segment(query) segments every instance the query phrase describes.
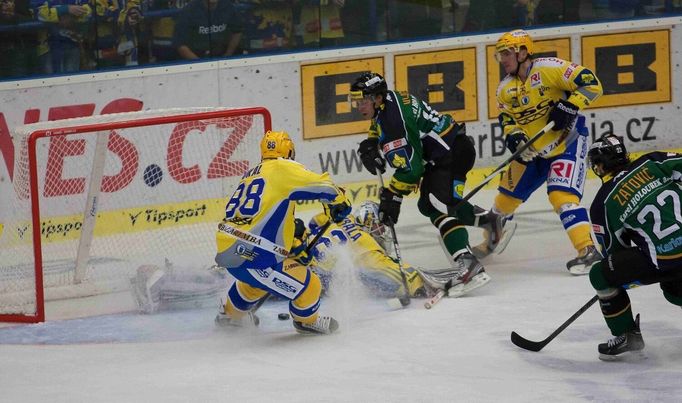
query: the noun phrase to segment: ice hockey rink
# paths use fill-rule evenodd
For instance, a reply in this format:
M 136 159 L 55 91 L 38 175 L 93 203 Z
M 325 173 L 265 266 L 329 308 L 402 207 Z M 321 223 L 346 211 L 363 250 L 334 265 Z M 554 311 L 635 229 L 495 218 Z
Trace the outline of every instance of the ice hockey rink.
M 266 304 L 259 312 L 260 328 L 228 331 L 214 327 L 215 307 L 148 315 L 132 312 L 59 320 L 59 305 L 48 306 L 48 322 L 41 324 L 0 327 L 0 402 L 349 402 L 537 402 L 560 401 L 635 402 L 679 402 L 682 395 L 682 310 L 666 302 L 657 284 L 629 291 L 634 311 L 641 313 L 641 327 L 646 345 L 642 359 L 608 363 L 597 359 L 597 344 L 611 337 L 596 304 L 540 352 L 523 351 L 509 342 L 511 330 L 533 340 L 544 339 L 594 295 L 587 277 L 572 277 L 565 268 L 565 262 L 575 255 L 556 215 L 550 211 L 543 187 L 517 213 L 518 231 L 505 252 L 483 261 L 493 280 L 484 287 L 458 299 L 445 299 L 429 311 L 424 309 L 422 300 L 414 300 L 406 310 L 389 311 L 383 301 L 368 297 L 349 271 L 340 270 L 333 293 L 323 300 L 321 311 L 339 319 L 340 331 L 329 337 L 304 337 L 296 334 L 289 321 L 279 321 L 276 314 L 287 311 L 284 301 Z M 404 260 L 414 265 L 436 268 L 447 264 L 433 228 L 416 210 L 414 198 L 404 204 L 397 229 Z M 472 200 L 484 207 L 490 206 L 495 191 L 485 189 Z M 590 179 L 585 200 L 590 201 L 599 183 Z M 471 230 L 472 244 L 480 240 L 480 232 Z M 96 302 L 84 302 L 80 308 L 85 311 Z

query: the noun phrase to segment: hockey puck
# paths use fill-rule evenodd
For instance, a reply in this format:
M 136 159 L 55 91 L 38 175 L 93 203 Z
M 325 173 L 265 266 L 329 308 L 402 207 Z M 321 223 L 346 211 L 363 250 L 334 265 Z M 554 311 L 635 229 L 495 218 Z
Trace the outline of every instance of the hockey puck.
M 278 319 L 281 320 L 286 320 L 290 319 L 290 315 L 287 313 L 279 313 L 278 315 Z

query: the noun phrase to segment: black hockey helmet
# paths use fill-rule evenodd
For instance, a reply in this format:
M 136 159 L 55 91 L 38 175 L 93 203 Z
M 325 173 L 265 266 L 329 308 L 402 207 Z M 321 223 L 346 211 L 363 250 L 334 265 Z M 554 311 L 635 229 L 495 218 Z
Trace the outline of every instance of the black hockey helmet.
M 368 96 L 381 95 L 384 99 L 388 90 L 386 81 L 379 73 L 367 72 L 359 76 L 351 85 L 349 97 L 351 101 L 356 101 L 364 98 Z
M 606 134 L 592 144 L 588 153 L 588 160 L 593 171 L 600 177 L 610 173 L 614 173 L 620 171 L 623 167 L 629 163 L 629 157 L 625 146 L 620 138 L 612 134 Z

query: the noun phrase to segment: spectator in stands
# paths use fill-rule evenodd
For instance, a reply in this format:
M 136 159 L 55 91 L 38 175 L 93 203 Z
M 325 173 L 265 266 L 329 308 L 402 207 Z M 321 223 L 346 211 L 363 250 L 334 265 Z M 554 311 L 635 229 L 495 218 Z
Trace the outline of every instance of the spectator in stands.
M 574 3 L 568 2 L 565 0 L 540 0 L 535 10 L 535 23 L 545 25 L 566 23 L 580 21 L 579 8 Z
M 138 40 L 140 28 L 140 23 L 143 17 L 141 6 L 143 0 L 122 0 L 125 5 L 118 19 L 118 26 L 120 31 L 120 35 L 118 39 L 117 53 L 123 58 L 123 64 L 126 66 L 133 66 L 138 65 Z
M 299 0 L 297 7 L 299 11 L 298 21 L 299 25 L 296 30 L 300 34 L 303 47 L 321 47 L 321 48 L 340 45 L 343 41 L 344 33 L 341 18 L 341 10 L 345 5 L 346 0 Z
M 243 18 L 238 14 L 230 0 L 192 0 L 179 14 L 176 20 L 174 39 L 175 46 L 181 58 L 188 60 L 203 58 L 226 57 L 234 55 L 240 44 L 243 28 Z
M 14 77 L 27 76 L 37 72 L 38 59 L 37 58 L 37 52 L 38 40 L 36 31 L 28 30 L 19 30 L 15 25 L 32 21 L 33 16 L 29 6 L 29 0 L 0 0 L 0 23 L 6 30 L 0 31 L 0 79 Z
M 87 0 L 47 0 L 37 6 L 38 20 L 45 22 L 48 26 L 48 36 L 47 41 L 49 50 L 47 54 L 45 72 L 62 73 L 80 71 L 81 55 L 80 49 L 92 18 L 92 9 Z
M 156 62 L 173 61 L 179 58 L 176 47 L 173 42 L 174 35 L 176 24 L 175 18 L 186 5 L 189 0 L 149 0 L 149 11 L 162 15 L 147 20 L 149 26 L 151 39 L 150 44 L 151 62 Z
M 387 0 L 375 0 L 372 4 L 366 0 L 345 0 L 345 4 L 341 9 L 341 20 L 344 33 L 343 44 L 350 45 L 355 45 L 374 42 L 377 41 L 377 29 L 383 16 L 386 12 Z
M 593 10 L 597 19 L 617 19 L 630 18 L 634 17 L 639 6 L 640 0 L 592 0 Z
M 469 2 L 470 4 L 462 31 L 483 31 L 523 26 L 522 22 L 518 20 L 520 14 L 519 9 L 518 0 L 477 0 Z
M 403 39 L 416 38 L 428 36 L 437 36 L 442 33 L 443 15 L 444 10 L 442 0 L 395 0 L 395 5 L 391 9 L 390 21 L 391 31 L 396 37 L 391 39 Z
M 293 12 L 294 0 L 251 0 L 244 4 L 243 14 L 245 22 L 245 33 L 248 40 L 247 48 L 249 52 L 275 51 L 279 50 L 288 49 L 293 46 Z

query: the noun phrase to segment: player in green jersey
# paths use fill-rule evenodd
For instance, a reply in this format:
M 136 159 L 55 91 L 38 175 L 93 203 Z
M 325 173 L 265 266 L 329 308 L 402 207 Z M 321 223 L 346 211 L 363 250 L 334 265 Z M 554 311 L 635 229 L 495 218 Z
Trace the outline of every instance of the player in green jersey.
M 594 142 L 590 148 L 588 156 L 593 171 L 604 181 L 591 206 L 590 217 L 594 232 L 600 244 L 605 258 L 593 266 L 590 272 L 590 280 L 597 293 L 604 318 L 614 338 L 598 346 L 601 360 L 617 359 L 626 353 L 643 350 L 644 343 L 639 326 L 639 314 L 634 320 L 628 295 L 626 290 L 634 286 L 659 283 L 665 298 L 673 304 L 682 306 L 682 155 L 674 153 L 652 152 L 631 161 L 620 138 L 609 134 Z
M 380 190 L 379 220 L 390 225 L 397 223 L 403 196 L 420 190 L 418 205 L 419 211 L 430 220 L 438 230 L 449 261 L 461 274 L 458 281 L 469 285 L 469 290 L 485 285 L 490 278 L 469 248 L 468 234 L 465 225 L 482 227 L 491 232 L 499 243 L 506 245 L 501 239 L 504 235 L 504 220 L 501 215 L 475 208 L 468 201 L 454 209 L 462 199 L 467 172 L 474 166 L 476 154 L 473 142 L 466 134 L 465 126 L 454 121 L 450 115 L 439 113 L 426 103 L 409 94 L 388 90 L 386 81 L 378 73 L 364 73 L 352 83 L 349 97 L 353 108 L 357 108 L 364 118 L 371 119 L 368 137 L 360 143 L 359 153 L 364 166 L 371 174 L 385 171 L 385 160 L 395 171 L 388 184 Z M 432 197 L 437 200 L 438 207 L 432 203 Z

